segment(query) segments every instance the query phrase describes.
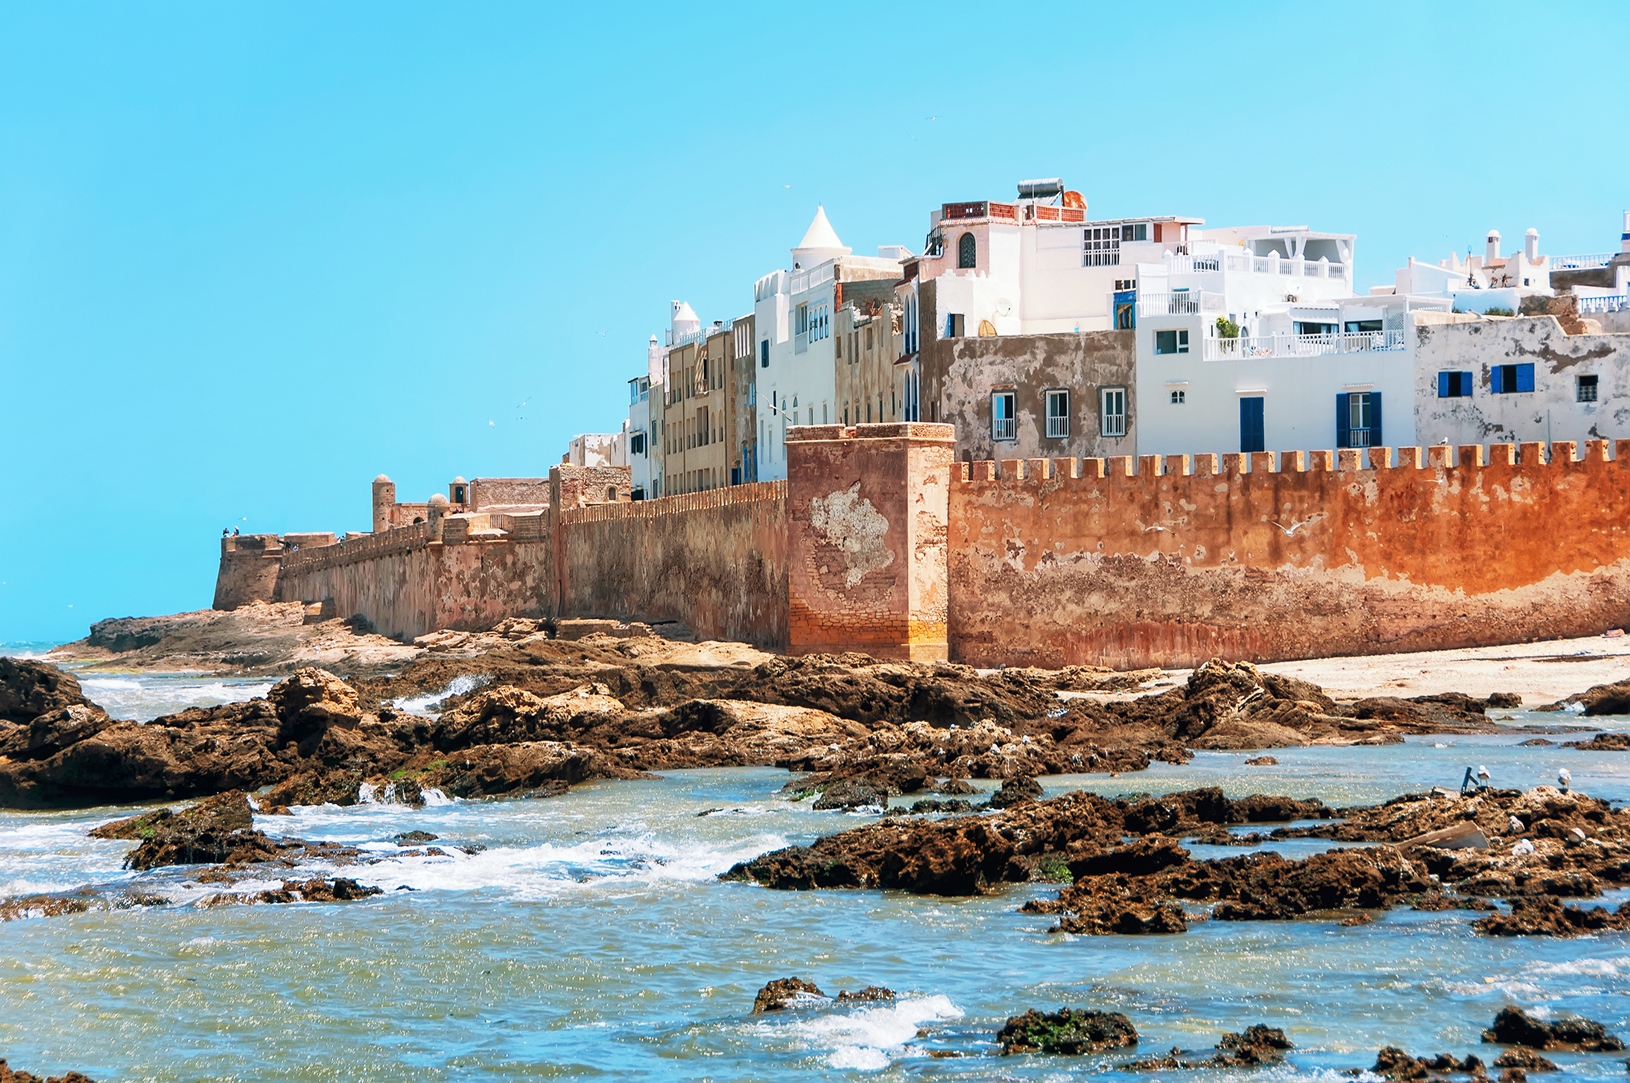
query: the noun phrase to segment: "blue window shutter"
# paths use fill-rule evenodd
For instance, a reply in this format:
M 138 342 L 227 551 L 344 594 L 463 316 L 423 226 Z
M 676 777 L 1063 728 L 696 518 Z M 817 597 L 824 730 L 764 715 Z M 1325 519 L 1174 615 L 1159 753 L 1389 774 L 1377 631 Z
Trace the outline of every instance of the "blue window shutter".
M 1438 378 L 1438 398 L 1450 397 L 1450 378 L 1451 374 L 1447 372 L 1440 372 Z
M 1371 446 L 1385 446 L 1383 436 L 1383 423 L 1382 394 L 1378 391 L 1370 393 L 1371 413 Z
M 1336 399 L 1336 448 L 1345 448 L 1349 446 L 1349 394 L 1337 394 Z
M 1532 392 L 1534 388 L 1534 367 L 1532 363 L 1524 363 L 1516 366 L 1516 392 Z
M 1503 366 L 1491 366 L 1491 389 L 1493 393 L 1499 394 L 1504 392 L 1502 381 Z

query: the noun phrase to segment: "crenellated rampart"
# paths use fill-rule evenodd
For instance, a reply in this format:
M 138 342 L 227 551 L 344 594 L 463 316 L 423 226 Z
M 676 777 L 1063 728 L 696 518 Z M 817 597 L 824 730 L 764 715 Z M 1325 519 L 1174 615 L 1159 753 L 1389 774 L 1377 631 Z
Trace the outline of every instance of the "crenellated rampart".
M 651 621 L 677 620 L 708 638 L 740 640 L 775 649 L 787 649 L 787 482 L 756 483 L 644 501 L 610 503 L 563 510 L 556 525 L 555 558 L 558 562 L 559 613 L 563 616 L 598 616 Z
M 1442 648 L 1598 632 L 1630 618 L 1630 441 L 1590 441 L 1582 450 L 1571 443 L 1476 446 L 1156 457 L 963 463 L 954 468 L 950 499 L 949 563 L 952 656 L 974 664 L 1192 665 L 1212 656 L 1265 660 Z
M 682 621 L 704 637 L 742 640 L 795 652 L 857 649 L 885 657 L 953 659 L 978 665 L 1187 666 L 1211 657 L 1270 660 L 1505 643 L 1601 632 L 1630 619 L 1630 441 L 1181 456 L 952 462 L 949 426 L 913 424 L 797 427 L 789 434 L 789 480 L 630 502 L 616 477 L 584 471 L 552 478 L 548 508 L 454 513 L 433 502 L 429 521 L 326 545 L 327 534 L 224 539 L 218 603 L 258 596 L 332 603 L 340 615 L 361 614 L 386 634 L 407 639 L 440 628 L 481 629 L 514 615 Z

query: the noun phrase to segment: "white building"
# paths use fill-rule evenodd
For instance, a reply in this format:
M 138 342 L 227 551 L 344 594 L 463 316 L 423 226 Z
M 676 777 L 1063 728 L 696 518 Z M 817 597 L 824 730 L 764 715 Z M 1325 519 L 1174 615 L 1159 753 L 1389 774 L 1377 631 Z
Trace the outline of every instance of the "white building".
M 833 323 L 835 312 L 847 299 L 873 295 L 891 301 L 906 250 L 897 246 L 882 246 L 877 257 L 857 257 L 839 238 L 819 206 L 802 240 L 791 250 L 792 268 L 768 273 L 756 282 L 754 294 L 754 322 L 757 338 L 756 406 L 759 427 L 757 477 L 763 481 L 786 478 L 785 437 L 789 425 L 832 424 L 837 416 Z
M 655 498 L 664 494 L 662 440 L 664 436 L 662 403 L 667 381 L 668 356 L 673 347 L 684 341 L 693 341 L 702 334 L 702 323 L 688 302 L 676 300 L 670 302 L 670 325 L 661 341 L 653 334 L 648 341 L 646 373 L 629 381 L 630 395 L 628 419 L 624 426 L 627 434 L 627 463 L 631 471 L 631 487 L 635 499 Z
M 1411 442 L 1414 438 L 1412 361 L 1405 347 L 1410 298 L 1356 297 L 1351 290 L 1355 235 L 1319 232 L 1298 226 L 1194 230 L 1186 253 L 1169 252 L 1136 268 L 1138 454 L 1312 450 Z

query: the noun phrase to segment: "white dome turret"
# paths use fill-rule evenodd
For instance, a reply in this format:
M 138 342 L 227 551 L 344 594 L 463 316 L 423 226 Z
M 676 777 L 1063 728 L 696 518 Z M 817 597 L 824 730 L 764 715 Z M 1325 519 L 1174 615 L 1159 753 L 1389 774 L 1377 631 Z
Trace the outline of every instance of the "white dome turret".
M 826 217 L 823 206 L 818 206 L 814 217 L 799 245 L 791 250 L 795 269 L 805 268 L 849 254 L 852 250 L 843 244 Z

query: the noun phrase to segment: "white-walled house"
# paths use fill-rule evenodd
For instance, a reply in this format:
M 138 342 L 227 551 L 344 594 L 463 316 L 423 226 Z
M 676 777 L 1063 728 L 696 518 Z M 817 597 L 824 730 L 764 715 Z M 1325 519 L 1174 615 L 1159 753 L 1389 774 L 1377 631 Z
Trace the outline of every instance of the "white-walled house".
M 833 332 L 836 312 L 845 300 L 875 294 L 877 300 L 891 300 L 906 251 L 894 245 L 880 248 L 878 257 L 860 257 L 844 246 L 820 206 L 802 240 L 791 250 L 792 268 L 767 273 L 756 282 L 754 293 L 754 324 L 757 340 L 756 405 L 759 428 L 757 478 L 768 481 L 786 478 L 785 435 L 790 425 L 831 424 L 838 415 Z

